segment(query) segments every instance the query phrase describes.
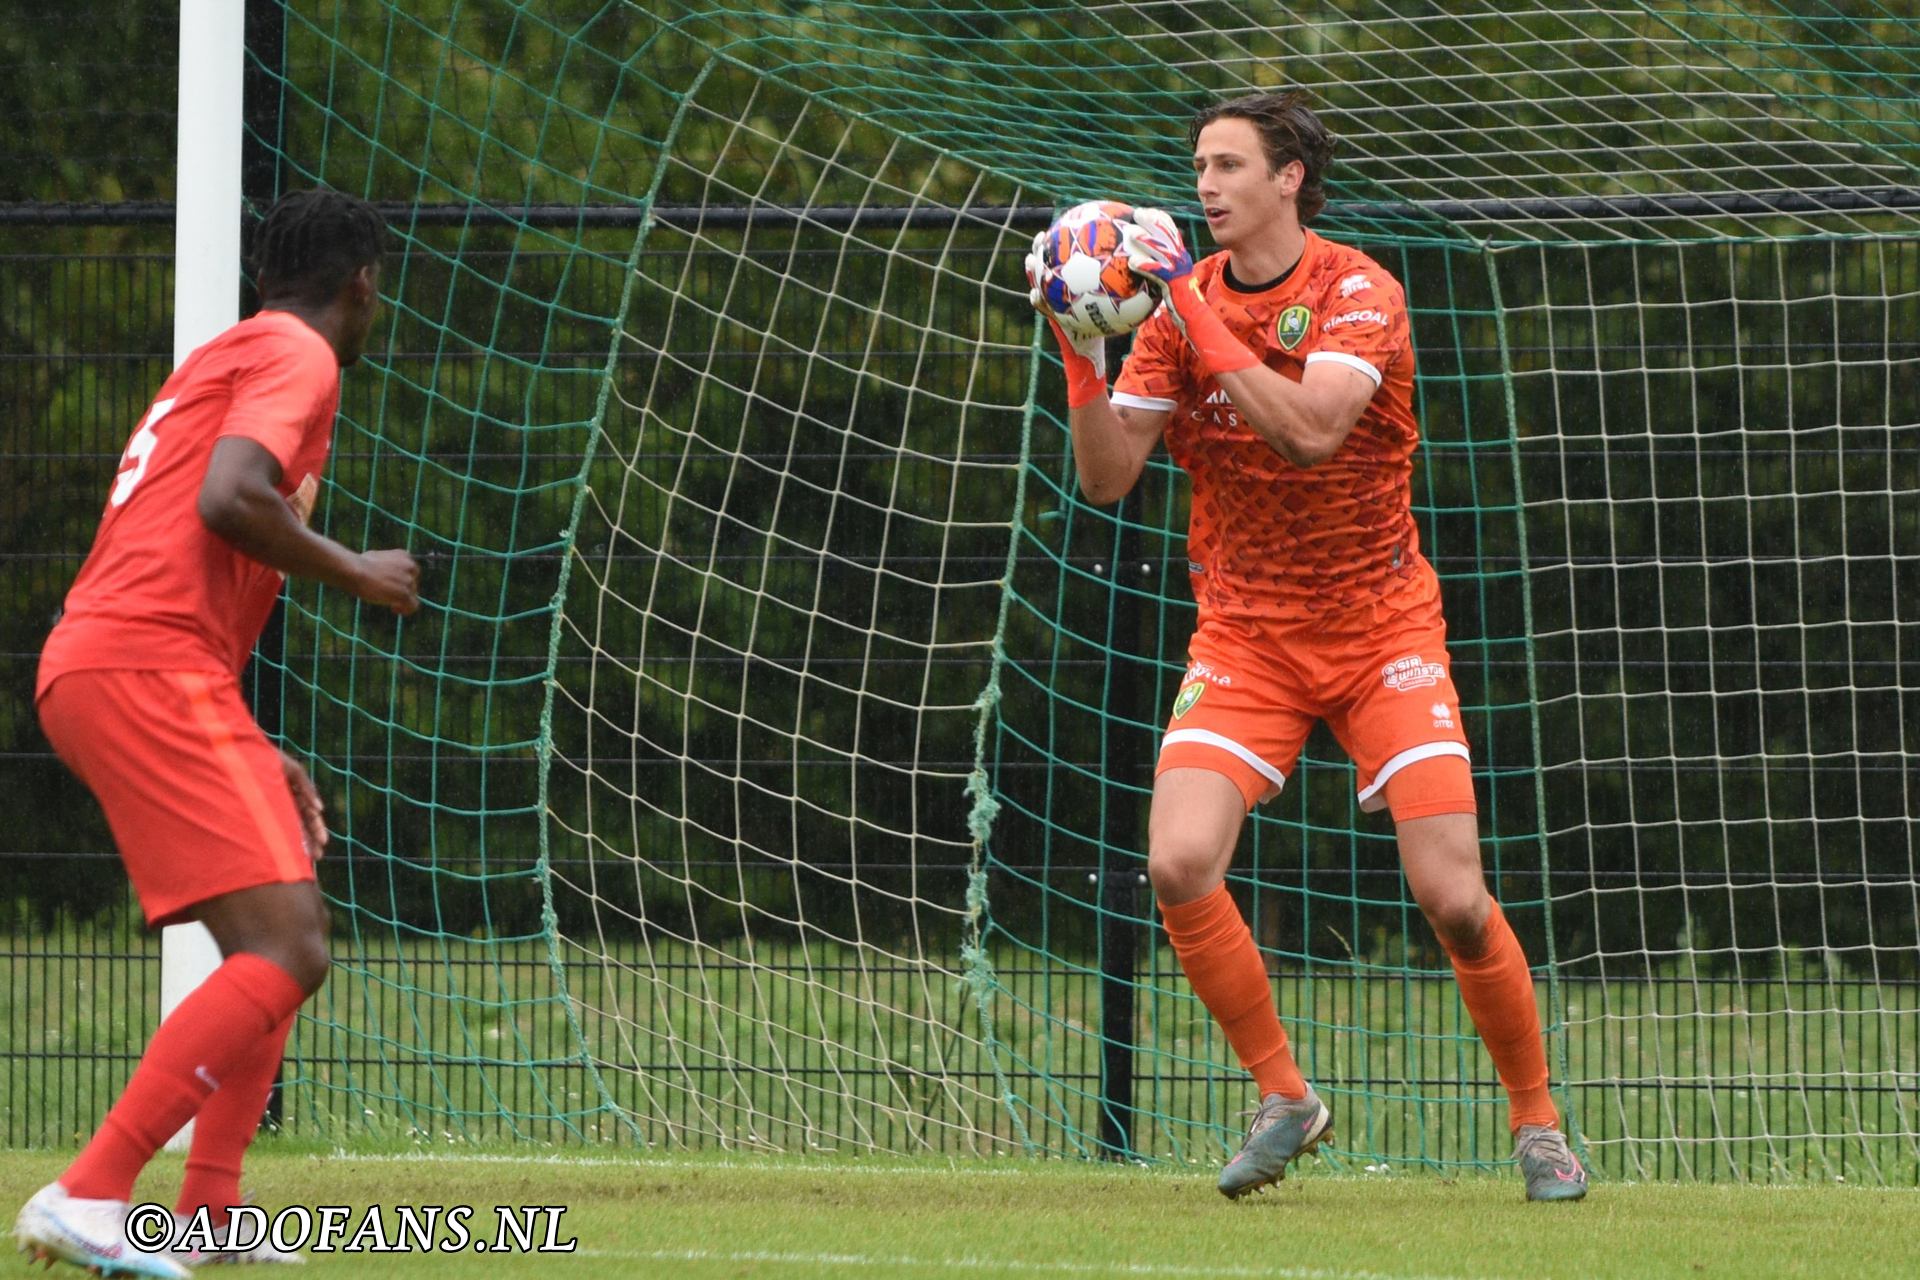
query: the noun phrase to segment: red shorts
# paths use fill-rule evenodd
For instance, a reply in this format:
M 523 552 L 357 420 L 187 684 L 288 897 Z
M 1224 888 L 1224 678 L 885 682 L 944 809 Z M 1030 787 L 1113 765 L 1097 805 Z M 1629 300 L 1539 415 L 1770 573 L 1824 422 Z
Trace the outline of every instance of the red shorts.
M 314 868 L 278 754 L 249 714 L 233 676 L 209 673 L 135 670 L 78 670 L 59 675 L 38 699 L 39 721 L 59 757 L 86 784 L 100 802 L 149 924 L 156 927 L 190 917 L 189 908 L 222 894 L 266 884 L 314 880 Z
M 1374 812 L 1390 804 L 1396 819 L 1476 811 L 1463 720 L 1446 650 L 1444 621 L 1437 596 L 1403 611 L 1371 613 L 1348 622 L 1260 623 L 1244 619 L 1203 618 L 1190 643 L 1190 664 L 1169 718 L 1156 772 L 1185 767 L 1205 768 L 1233 779 L 1250 807 L 1279 793 L 1315 721 L 1323 718 L 1357 766 L 1361 809 Z

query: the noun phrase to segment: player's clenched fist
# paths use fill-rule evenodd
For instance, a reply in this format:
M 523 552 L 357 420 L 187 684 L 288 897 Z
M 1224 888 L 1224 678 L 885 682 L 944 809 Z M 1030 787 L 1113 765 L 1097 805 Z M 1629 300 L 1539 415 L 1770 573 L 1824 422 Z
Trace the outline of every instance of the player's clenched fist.
M 418 562 L 404 549 L 386 549 L 362 552 L 359 557 L 359 577 L 353 593 L 370 603 L 389 607 L 402 616 L 411 615 L 418 610 L 420 573 Z
M 310 472 L 303 479 L 294 492 L 287 500 L 295 515 L 303 526 L 310 525 L 318 494 L 318 478 Z
M 282 748 L 279 753 L 282 770 L 300 818 L 305 848 L 309 857 L 316 860 L 322 857 L 330 836 L 325 824 L 324 803 L 304 766 Z

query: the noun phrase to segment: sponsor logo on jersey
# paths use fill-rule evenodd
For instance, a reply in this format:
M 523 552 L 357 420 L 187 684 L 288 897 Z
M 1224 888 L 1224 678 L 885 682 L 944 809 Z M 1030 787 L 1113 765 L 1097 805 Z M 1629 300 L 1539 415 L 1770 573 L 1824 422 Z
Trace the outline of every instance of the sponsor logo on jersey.
M 1231 686 L 1233 682 L 1229 674 L 1219 673 L 1206 662 L 1196 662 L 1190 666 L 1183 681 L 1205 681 L 1225 686 Z
M 1341 280 L 1338 286 L 1339 297 L 1346 298 L 1361 290 L 1373 287 L 1373 283 L 1369 277 L 1363 273 L 1357 273 L 1348 276 Z
M 1288 307 L 1280 313 L 1275 326 L 1276 338 L 1284 350 L 1292 351 L 1303 339 L 1312 325 L 1312 311 L 1305 305 L 1297 304 Z
M 1173 706 L 1173 717 L 1177 720 L 1181 718 L 1197 703 L 1207 686 L 1203 681 L 1195 681 L 1182 688 Z
M 1436 702 L 1429 708 L 1433 718 L 1433 726 L 1437 728 L 1454 728 L 1454 723 L 1451 710 L 1445 702 Z
M 1348 324 L 1370 321 L 1384 326 L 1389 322 L 1384 313 L 1374 308 L 1363 308 L 1349 311 L 1336 315 L 1322 327 L 1326 332 Z
M 1386 688 L 1403 692 L 1432 686 L 1447 677 L 1444 664 L 1427 662 L 1419 655 L 1411 655 L 1386 664 L 1382 670 L 1383 683 Z

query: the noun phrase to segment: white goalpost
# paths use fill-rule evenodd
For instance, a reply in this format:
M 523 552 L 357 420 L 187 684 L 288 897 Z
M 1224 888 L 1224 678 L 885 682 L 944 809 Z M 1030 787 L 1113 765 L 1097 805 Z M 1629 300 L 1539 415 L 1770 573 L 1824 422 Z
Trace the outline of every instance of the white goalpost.
M 176 368 L 192 351 L 238 321 L 240 273 L 240 222 L 245 0 L 183 0 L 180 7 L 173 353 Z M 219 966 L 222 956 L 206 927 L 193 922 L 162 930 L 161 1015 L 164 1019 Z M 169 1144 L 169 1149 L 183 1148 L 192 1136 L 191 1120 Z

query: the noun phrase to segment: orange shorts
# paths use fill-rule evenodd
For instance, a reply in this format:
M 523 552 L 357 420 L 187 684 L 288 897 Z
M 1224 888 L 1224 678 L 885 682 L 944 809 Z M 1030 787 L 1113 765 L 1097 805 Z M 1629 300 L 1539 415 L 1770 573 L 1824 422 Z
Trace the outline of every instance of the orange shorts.
M 191 918 L 190 907 L 222 894 L 266 884 L 315 879 L 300 820 L 276 751 L 249 714 L 233 676 L 208 673 L 134 670 L 78 670 L 60 674 L 38 699 L 39 721 L 58 755 L 99 800 L 148 922 L 155 927 Z
M 1223 774 L 1237 784 L 1249 808 L 1279 793 L 1315 721 L 1324 719 L 1357 766 L 1359 803 L 1368 812 L 1390 806 L 1396 819 L 1476 811 L 1463 719 L 1445 645 L 1445 625 L 1437 597 L 1409 609 L 1330 624 L 1323 620 L 1284 624 L 1204 616 L 1190 643 L 1190 664 L 1169 718 L 1155 772 L 1192 766 Z

